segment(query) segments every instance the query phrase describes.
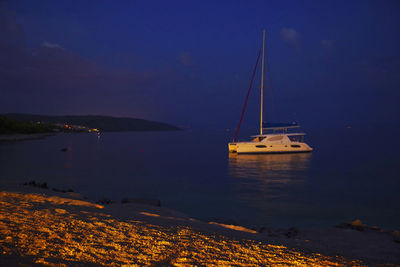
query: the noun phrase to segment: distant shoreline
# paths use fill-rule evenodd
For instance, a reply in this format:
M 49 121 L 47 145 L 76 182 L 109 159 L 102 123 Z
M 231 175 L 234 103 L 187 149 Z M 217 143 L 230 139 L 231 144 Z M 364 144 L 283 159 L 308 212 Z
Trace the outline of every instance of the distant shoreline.
M 11 122 L 17 123 L 28 123 L 25 127 L 31 126 L 34 127 L 47 126 L 51 131 L 55 129 L 62 132 L 110 132 L 141 131 L 178 131 L 182 129 L 166 123 L 135 118 L 92 115 L 74 115 L 56 116 L 18 113 L 8 113 L 6 114 L 1 114 L 5 119 L 4 127 L 7 131 L 7 125 L 12 124 Z M 18 132 L 20 131 L 13 129 L 15 130 L 10 132 Z M 15 121 L 6 121 L 6 119 Z
M 46 133 L 28 134 L 20 134 L 16 133 L 14 134 L 0 134 L 0 142 L 5 142 L 22 141 L 29 140 L 42 139 L 47 137 L 56 135 L 56 133 Z
M 12 142 L 23 141 L 32 140 L 43 139 L 52 136 L 67 134 L 92 134 L 94 133 L 86 132 L 50 132 L 46 133 L 42 133 L 22 134 L 18 133 L 6 134 L 0 134 L 0 142 Z M 101 133 L 116 133 L 137 132 L 141 132 L 139 133 L 148 132 L 159 132 L 172 131 L 176 131 L 174 130 L 139 130 L 135 131 L 106 131 Z

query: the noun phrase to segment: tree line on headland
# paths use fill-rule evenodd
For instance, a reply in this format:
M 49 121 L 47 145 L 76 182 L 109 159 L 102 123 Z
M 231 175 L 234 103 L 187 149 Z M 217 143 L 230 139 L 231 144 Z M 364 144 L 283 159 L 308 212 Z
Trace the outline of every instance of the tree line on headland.
M 49 124 L 43 123 L 37 124 L 39 123 L 34 123 L 22 121 L 20 121 L 13 119 L 0 115 L 0 134 L 12 134 L 16 133 L 23 134 L 29 134 L 44 133 L 53 131 L 53 127 Z
M 82 132 L 95 130 L 96 131 L 109 132 L 132 131 L 162 131 L 181 130 L 177 127 L 164 123 L 140 119 L 105 116 L 90 115 L 80 116 L 53 116 L 15 113 L 6 114 L 0 115 L 0 134 L 11 134 L 16 133 L 27 134 L 53 132 L 61 131 L 66 132 Z

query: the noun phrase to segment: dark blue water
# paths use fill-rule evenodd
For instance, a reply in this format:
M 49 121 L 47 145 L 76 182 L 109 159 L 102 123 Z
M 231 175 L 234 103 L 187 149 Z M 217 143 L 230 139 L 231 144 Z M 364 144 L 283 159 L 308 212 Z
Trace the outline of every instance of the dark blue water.
M 368 129 L 340 129 L 309 131 L 308 143 L 316 150 L 312 153 L 305 154 L 251 155 L 228 155 L 227 144 L 233 133 L 222 130 L 196 130 L 175 132 L 115 133 L 103 133 L 99 139 L 94 134 L 66 134 L 45 139 L 10 143 L 0 143 L 0 181 L 12 181 L 25 182 L 31 180 L 47 182 L 49 186 L 64 189 L 71 188 L 95 200 L 105 196 L 118 201 L 124 197 L 139 197 L 160 199 L 163 206 L 176 209 L 198 219 L 226 218 L 248 226 L 285 226 L 330 226 L 359 218 L 365 223 L 391 229 L 400 228 L 400 174 L 399 160 L 400 142 L 395 139 L 398 134 Z M 60 152 L 63 147 L 71 147 L 72 151 Z

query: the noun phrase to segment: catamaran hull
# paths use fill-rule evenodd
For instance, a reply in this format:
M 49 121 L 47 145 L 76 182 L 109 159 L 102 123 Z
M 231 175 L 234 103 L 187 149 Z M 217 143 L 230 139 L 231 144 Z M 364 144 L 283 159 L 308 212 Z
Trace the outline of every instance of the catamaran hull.
M 233 149 L 233 146 L 229 146 L 229 152 L 235 152 L 239 154 L 264 154 L 285 153 L 301 153 L 312 152 L 313 149 L 305 143 L 298 143 L 292 142 L 294 143 L 278 144 L 271 144 L 251 142 L 247 143 L 248 142 L 240 142 L 235 144 L 235 149 Z
M 287 154 L 304 153 L 311 153 L 312 151 L 305 150 L 303 151 L 268 151 L 262 152 L 258 151 L 248 152 L 239 152 L 241 153 L 235 152 L 240 155 L 253 154 L 253 155 L 256 154 Z
M 228 143 L 228 149 L 230 153 L 234 153 L 237 152 L 237 147 L 236 143 Z

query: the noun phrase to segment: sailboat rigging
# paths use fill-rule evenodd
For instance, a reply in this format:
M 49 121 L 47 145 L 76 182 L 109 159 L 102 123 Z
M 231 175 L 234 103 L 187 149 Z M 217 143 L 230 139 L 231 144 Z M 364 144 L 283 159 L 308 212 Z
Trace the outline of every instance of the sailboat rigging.
M 264 87 L 265 43 L 266 31 L 263 29 L 262 59 L 261 68 L 261 90 L 260 94 L 261 99 L 260 104 L 260 131 L 259 135 L 252 136 L 253 140 L 245 142 L 237 142 L 237 138 L 238 134 L 246 107 L 248 98 L 251 90 L 261 51 L 259 52 L 251 80 L 249 89 L 246 98 L 241 116 L 235 135 L 233 142 L 228 143 L 229 152 L 241 154 L 251 154 L 274 153 L 286 153 L 309 152 L 313 150 L 309 145 L 304 142 L 305 133 L 297 132 L 300 127 L 297 123 L 293 123 L 289 124 L 285 123 L 263 123 L 263 110 L 264 100 L 263 102 Z

